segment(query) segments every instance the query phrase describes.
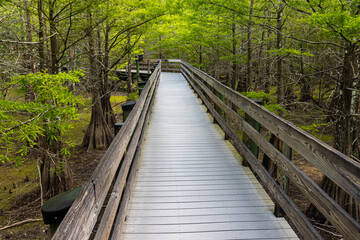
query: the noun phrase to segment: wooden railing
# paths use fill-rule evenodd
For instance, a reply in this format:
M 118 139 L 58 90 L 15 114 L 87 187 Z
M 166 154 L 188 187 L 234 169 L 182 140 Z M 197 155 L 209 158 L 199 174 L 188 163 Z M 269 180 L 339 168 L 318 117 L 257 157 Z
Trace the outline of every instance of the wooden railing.
M 161 61 L 146 84 L 134 108 L 98 165 L 88 182 L 84 185 L 82 190 L 58 228 L 52 239 L 107 239 L 110 237 L 113 239 L 119 239 L 119 235 L 122 223 L 124 219 L 131 190 L 132 183 L 136 172 L 136 166 L 138 161 L 139 153 L 138 149 L 142 142 L 145 130 L 149 117 L 157 85 L 159 81 L 161 70 Z
M 241 156 L 249 163 L 254 172 L 260 179 L 263 185 L 267 188 L 270 195 L 283 210 L 302 236 L 306 239 L 321 239 L 320 235 L 276 181 L 252 153 L 235 132 L 232 126 L 239 128 L 269 157 L 276 163 L 292 182 L 297 186 L 336 229 L 347 239 L 360 239 L 360 224 L 355 220 L 314 182 L 247 122 L 235 111 L 233 106 L 242 110 L 258 122 L 265 128 L 302 156 L 335 183 L 360 202 L 360 164 L 283 119 L 223 84 L 202 71 L 183 61 L 179 63 L 182 73 L 199 96 L 215 120 L 223 130 Z

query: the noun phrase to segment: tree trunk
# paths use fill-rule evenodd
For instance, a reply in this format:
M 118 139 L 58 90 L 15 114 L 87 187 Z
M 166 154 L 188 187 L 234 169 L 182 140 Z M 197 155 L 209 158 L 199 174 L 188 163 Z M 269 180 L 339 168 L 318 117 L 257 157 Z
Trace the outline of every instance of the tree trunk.
M 300 64 L 301 78 L 300 82 L 301 86 L 301 92 L 300 101 L 304 102 L 308 101 L 312 99 L 312 92 L 311 85 L 309 77 L 305 76 L 304 63 L 303 59 L 303 55 L 301 55 Z M 302 52 L 303 54 L 303 43 L 300 43 L 301 54 Z
M 265 63 L 265 71 L 264 82 L 265 80 L 264 87 L 264 91 L 265 93 L 269 93 L 270 92 L 271 84 L 270 78 L 271 70 L 271 61 L 268 52 L 266 58 L 268 58 L 267 59 Z M 271 44 L 270 40 L 267 44 L 266 51 L 269 52 L 271 49 Z M 267 38 L 270 39 L 271 35 L 271 29 L 269 28 L 267 32 Z M 271 22 L 269 18 L 268 22 L 269 26 Z M 271 14 L 267 15 L 270 16 L 270 15 Z
M 353 115 L 359 113 L 358 97 L 359 85 L 359 75 L 357 45 L 348 44 L 344 56 L 342 76 L 340 80 L 340 84 L 334 95 L 331 106 L 334 112 L 332 118 L 335 123 L 334 139 L 335 141 L 335 148 L 348 156 L 352 156 L 354 151 L 354 147 L 357 142 L 358 122 Z M 325 176 L 322 180 L 321 185 L 325 192 L 330 196 L 352 216 L 359 222 L 360 220 L 360 203 L 355 200 L 348 194 Z M 307 215 L 324 222 L 326 220 L 319 211 L 311 204 L 307 210 Z
M 277 79 L 278 83 L 277 94 L 278 95 L 277 102 L 280 104 L 284 102 L 285 89 L 284 88 L 283 68 L 283 58 L 279 53 L 277 61 Z M 282 47 L 282 13 L 284 8 L 283 4 L 278 5 L 277 18 L 277 42 L 276 47 L 279 51 Z
M 247 87 L 246 91 L 250 91 L 252 84 L 252 48 L 251 33 L 251 29 L 253 10 L 254 0 L 251 0 L 250 3 L 249 19 L 248 24 L 248 39 L 247 43 L 248 47 L 247 51 L 248 55 L 247 64 Z
M 96 149 L 100 149 L 107 148 L 111 143 L 114 137 L 114 133 L 111 131 L 105 118 L 105 115 L 102 106 L 101 97 L 101 80 L 98 65 L 96 62 L 97 59 L 96 54 L 94 41 L 93 34 L 90 32 L 88 36 L 89 53 L 90 67 L 90 73 L 89 77 L 91 81 L 92 101 L 92 106 L 91 119 L 88 127 L 86 131 L 83 139 L 82 146 L 88 150 Z M 89 32 L 91 29 L 91 13 L 88 17 L 90 27 L 89 28 Z
M 159 59 L 161 60 L 163 55 L 162 50 L 163 49 L 159 48 Z M 161 47 L 162 36 L 159 36 L 159 41 Z
M 238 72 L 236 58 L 237 49 L 236 32 L 236 26 L 235 21 L 232 25 L 232 52 L 234 60 L 233 59 L 232 66 L 232 80 L 231 85 L 232 89 L 236 90 L 238 78 Z M 236 16 L 232 17 L 235 18 L 235 17 Z M 234 21 L 236 20 L 234 19 L 233 19 Z
M 109 70 L 110 72 L 109 65 L 109 38 L 110 28 L 106 22 L 106 29 L 104 43 L 104 55 L 103 64 L 104 68 L 103 73 L 103 97 L 101 98 L 101 102 L 104 115 L 105 115 L 105 119 L 110 129 L 112 129 L 115 124 L 115 116 L 110 102 L 111 92 L 109 80 Z
M 203 59 L 203 53 L 202 46 L 200 43 L 199 50 L 199 69 L 202 69 Z
M 39 53 L 39 69 L 40 71 L 44 71 L 45 69 L 45 54 L 44 37 L 45 25 L 43 17 L 43 4 L 42 0 L 38 0 L 38 15 L 39 27 L 38 31 L 39 41 L 38 47 Z
M 50 34 L 50 38 L 51 58 L 51 73 L 53 74 L 57 74 L 58 72 L 58 52 L 59 54 L 58 43 L 57 34 L 55 16 L 55 8 L 56 0 L 49 2 L 49 20 Z
M 35 59 L 34 48 L 32 44 L 31 43 L 28 47 L 27 51 L 26 49 L 25 60 L 25 66 L 27 73 L 35 73 Z M 30 13 L 29 4 L 28 0 L 23 0 L 25 10 L 26 20 L 26 30 L 27 36 L 26 38 L 28 42 L 33 42 L 32 32 L 31 17 Z
M 35 73 L 35 57 L 34 48 L 32 44 L 30 44 L 25 51 L 24 62 L 26 74 L 31 73 Z M 24 8 L 25 8 L 26 24 L 26 31 L 27 35 L 26 39 L 29 43 L 33 41 L 32 32 L 31 18 L 30 13 L 29 4 L 28 0 L 23 0 Z M 26 86 L 26 90 L 25 101 L 30 102 L 35 98 L 31 84 Z
M 91 120 L 87 129 L 85 133 L 83 141 L 82 146 L 88 150 L 97 149 L 103 149 L 108 147 L 111 143 L 114 137 L 114 134 L 108 126 L 104 116 L 99 93 L 95 92 L 93 95 L 93 103 L 91 115 Z
M 129 31 L 127 38 L 128 57 L 128 63 L 127 84 L 127 92 L 130 93 L 132 92 L 132 80 L 131 63 L 131 50 L 130 52 L 131 44 L 131 34 Z
M 266 31 L 264 29 L 262 32 L 260 45 L 259 48 L 258 59 L 255 72 L 256 72 L 255 89 L 260 90 L 265 90 L 265 87 L 263 83 L 264 82 L 264 78 L 263 61 L 263 52 L 265 36 Z M 265 10 L 264 12 L 264 16 L 266 14 Z M 264 26 L 266 22 L 264 20 Z
M 73 180 L 71 172 L 66 159 L 63 158 L 60 153 L 61 147 L 61 142 L 55 140 L 49 141 L 47 133 L 43 136 L 40 136 L 39 140 L 42 152 L 42 158 L 40 166 L 41 178 L 41 182 L 43 194 L 44 199 L 48 199 L 58 194 L 68 190 L 72 189 L 73 185 Z M 57 133 L 60 135 L 60 132 Z

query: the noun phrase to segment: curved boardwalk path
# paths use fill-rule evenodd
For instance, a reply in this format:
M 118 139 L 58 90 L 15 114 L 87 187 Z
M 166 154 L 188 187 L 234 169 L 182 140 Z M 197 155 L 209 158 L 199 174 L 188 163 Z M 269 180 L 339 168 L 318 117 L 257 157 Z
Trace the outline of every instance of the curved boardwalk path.
M 171 73 L 162 73 L 160 82 L 141 154 L 140 164 L 127 213 L 127 217 L 123 227 L 122 239 L 152 239 L 156 240 L 189 239 L 193 240 L 208 239 L 297 239 L 296 235 L 284 219 L 275 217 L 272 212 L 273 203 L 250 171 L 239 164 L 239 156 L 227 141 L 223 140 L 223 134 L 212 121 L 205 109 L 200 103 L 181 74 Z

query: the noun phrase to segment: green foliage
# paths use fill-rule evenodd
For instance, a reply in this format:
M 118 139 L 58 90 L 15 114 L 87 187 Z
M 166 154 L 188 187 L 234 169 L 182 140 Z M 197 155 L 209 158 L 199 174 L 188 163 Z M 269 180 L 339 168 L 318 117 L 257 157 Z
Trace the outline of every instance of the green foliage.
M 136 92 L 132 92 L 127 96 L 127 100 L 130 100 L 128 101 L 133 100 L 137 100 L 139 97 L 138 91 L 134 91 Z
M 270 111 L 276 114 L 279 114 L 281 110 L 281 112 L 286 112 L 286 110 L 279 104 L 266 104 L 272 99 L 276 99 L 269 94 L 264 92 L 244 92 L 241 94 L 251 99 L 255 99 L 260 100 L 265 104 L 263 106 Z
M 270 111 L 276 114 L 279 114 L 281 110 L 282 113 L 286 112 L 286 108 L 285 110 L 280 104 L 272 104 L 266 105 L 265 103 L 264 107 Z
M 280 49 L 276 49 L 265 51 L 268 53 L 273 54 L 277 56 L 286 56 L 291 55 L 304 56 L 313 57 L 314 55 L 308 52 L 301 52 L 300 50 L 291 48 L 282 48 Z
M 251 99 L 255 99 L 260 100 L 264 102 L 270 101 L 269 100 L 272 96 L 270 94 L 263 92 L 244 92 L 242 93 L 241 94 Z
M 50 168 L 50 171 L 56 173 L 56 175 L 59 175 L 65 171 L 66 163 L 65 161 L 61 161 L 57 163 L 55 167 L 56 168 Z
M 323 126 L 327 126 L 330 124 L 328 123 L 322 123 L 316 124 L 318 123 L 313 123 L 309 125 L 305 125 L 299 126 L 301 129 L 312 134 L 318 133 L 319 132 L 319 128 Z
M 17 91 L 18 97 L 17 101 L 0 99 L 0 162 L 10 161 L 19 164 L 22 162 L 22 157 L 28 153 L 28 150 L 38 144 L 38 136 L 46 134 L 50 143 L 55 140 L 60 141 L 61 132 L 70 130 L 72 126 L 69 121 L 77 117 L 76 104 L 78 100 L 68 88 L 66 84 L 79 81 L 79 77 L 83 76 L 82 72 L 75 71 L 68 73 L 61 73 L 54 75 L 43 73 L 30 74 L 21 76 L 14 78 L 11 84 L 18 86 Z M 33 97 L 31 102 L 22 101 L 29 92 Z M 69 151 L 63 148 L 61 152 L 66 155 Z

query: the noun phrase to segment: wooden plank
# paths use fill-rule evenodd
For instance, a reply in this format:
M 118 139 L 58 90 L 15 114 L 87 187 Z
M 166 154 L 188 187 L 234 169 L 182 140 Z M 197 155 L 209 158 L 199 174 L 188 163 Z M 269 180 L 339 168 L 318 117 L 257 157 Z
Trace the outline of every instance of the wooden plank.
M 230 101 L 248 114 L 262 125 L 289 145 L 293 149 L 300 154 L 338 185 L 360 202 L 360 164 L 302 130 L 298 128 L 294 125 L 286 121 L 262 107 L 254 103 L 250 100 L 226 86 L 222 84 L 206 74 L 183 61 L 183 66 L 189 69 L 187 74 L 191 72 L 201 77 L 206 83 L 215 88 Z
M 224 104 L 211 93 L 213 93 L 208 89 L 204 89 L 205 93 L 210 94 L 212 100 L 221 107 L 226 114 L 231 117 L 232 121 L 240 125 L 245 133 L 249 135 L 253 140 L 264 152 L 266 154 L 278 164 L 297 186 L 323 214 L 342 234 L 350 239 L 360 239 L 360 224 L 358 223 L 341 207 L 330 197 L 315 183 L 292 163 L 291 163 L 287 157 L 282 154 L 275 148 L 260 134 L 248 123 L 230 108 Z M 206 88 L 205 86 L 195 79 L 195 82 L 204 88 Z
M 225 212 L 227 215 L 248 214 L 269 214 L 269 208 L 262 206 L 260 207 L 241 207 L 243 208 L 238 207 L 208 208 L 186 209 L 175 209 L 177 210 L 171 209 L 162 211 L 151 209 L 142 210 L 134 209 L 128 209 L 128 215 L 132 217 L 162 217 L 185 216 L 202 216 L 223 215 Z
M 220 195 L 251 195 L 258 194 L 262 195 L 267 193 L 263 190 L 261 186 L 257 186 L 253 188 L 237 189 L 219 189 L 215 192 Z M 139 197 L 156 197 L 154 196 L 163 197 L 173 197 L 178 196 L 178 192 L 163 192 L 143 191 L 139 192 L 134 190 L 133 192 L 134 196 L 135 194 Z M 188 196 L 197 196 L 201 195 L 204 196 L 213 195 L 215 191 L 207 190 L 200 190 L 198 191 L 181 191 L 181 196 L 185 197 Z
M 228 201 L 250 201 L 254 199 L 258 199 L 259 197 L 256 193 L 244 195 L 246 194 L 221 195 L 215 195 L 216 193 L 211 194 L 213 195 L 206 195 L 184 196 L 173 196 L 171 197 L 167 196 L 166 198 L 158 196 L 152 197 L 142 197 L 136 196 L 138 197 L 131 202 L 134 203 L 176 203 L 205 202 Z M 267 194 L 262 195 L 259 194 L 263 200 L 271 200 Z M 238 195 L 243 195 L 241 196 Z
M 171 240 L 175 239 L 180 240 L 217 240 L 240 239 L 272 239 L 276 240 L 285 239 L 298 239 L 297 237 L 291 229 L 277 229 L 273 230 L 251 230 L 235 231 L 203 232 L 176 233 L 163 234 L 165 233 L 143 234 L 126 234 L 126 239 L 131 240 Z
M 152 217 L 151 219 L 147 218 L 137 217 L 128 217 L 126 223 L 129 224 L 137 224 L 141 225 L 154 224 L 192 224 L 201 223 L 226 222 L 226 223 L 234 221 L 235 222 L 256 222 L 265 220 L 267 221 L 276 220 L 282 218 L 277 218 L 273 215 L 269 214 L 260 213 L 258 214 L 245 214 L 223 215 L 199 216 L 184 216 L 162 217 Z
M 259 199 L 259 195 L 254 195 L 252 200 L 240 200 L 230 201 L 208 201 L 188 202 L 166 203 L 134 203 L 130 204 L 131 209 L 136 210 L 166 210 L 187 209 L 205 209 L 223 208 L 232 207 L 262 207 L 267 206 L 271 208 L 273 206 L 273 202 L 269 199 L 264 201 Z
M 129 224 L 127 223 L 125 228 L 126 230 L 125 234 L 129 233 L 144 234 L 160 233 L 164 234 L 171 233 L 178 233 L 201 232 L 215 232 L 232 231 L 255 230 L 265 230 L 272 229 L 270 230 L 281 229 L 292 229 L 285 220 L 270 220 L 268 221 L 246 221 L 236 222 L 236 221 L 205 223 L 181 224 L 182 225 L 174 224 L 165 224 L 161 225 L 157 224 Z
M 270 175 L 257 159 L 239 138 L 231 129 L 228 125 L 214 109 L 212 105 L 195 85 L 188 74 L 192 74 L 185 71 L 183 73 L 189 81 L 189 82 L 200 97 L 220 126 L 233 142 L 235 149 L 245 158 L 258 175 L 264 184 L 270 192 L 275 200 L 282 206 L 284 210 L 287 215 L 297 228 L 304 237 L 308 239 L 323 239 L 320 235 L 292 201 Z M 200 86 L 204 85 L 198 81 L 197 82 L 195 77 L 194 80 Z M 209 89 L 209 97 L 212 94 Z M 203 89 L 207 92 L 206 88 Z

